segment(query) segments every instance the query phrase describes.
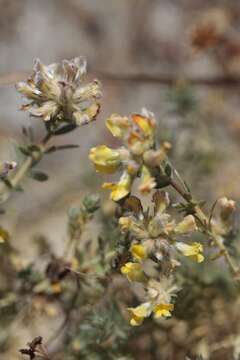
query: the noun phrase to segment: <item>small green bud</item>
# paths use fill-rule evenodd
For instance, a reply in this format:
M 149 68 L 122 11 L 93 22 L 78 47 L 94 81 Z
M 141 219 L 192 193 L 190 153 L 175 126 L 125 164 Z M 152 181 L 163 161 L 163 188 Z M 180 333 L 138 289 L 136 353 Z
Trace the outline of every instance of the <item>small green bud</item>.
M 87 195 L 83 200 L 83 205 L 85 206 L 86 210 L 88 213 L 92 213 L 99 209 L 100 205 L 100 196 L 97 194 L 90 194 L 92 195 Z

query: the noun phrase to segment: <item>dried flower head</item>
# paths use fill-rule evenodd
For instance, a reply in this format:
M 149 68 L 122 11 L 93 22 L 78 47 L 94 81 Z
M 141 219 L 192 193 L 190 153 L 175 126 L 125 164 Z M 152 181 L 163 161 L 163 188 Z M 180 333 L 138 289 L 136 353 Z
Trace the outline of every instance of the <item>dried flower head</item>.
M 228 29 L 230 20 L 228 15 L 224 9 L 218 8 L 214 8 L 207 11 L 208 12 L 204 12 L 195 25 L 192 31 L 191 36 L 191 42 L 194 49 L 200 51 L 212 48 L 217 45 L 222 41 L 224 35 Z
M 100 86 L 97 79 L 85 85 L 81 84 L 83 76 L 86 72 L 86 61 L 82 56 L 69 61 L 65 60 L 60 63 L 55 63 L 47 66 L 43 64 L 37 59 L 35 62 L 32 76 L 25 82 L 19 82 L 16 86 L 17 90 L 30 102 L 22 106 L 22 110 L 28 110 L 32 116 L 39 117 L 48 122 L 53 122 L 55 125 L 62 122 L 71 123 L 78 125 L 83 125 L 95 119 L 99 111 L 100 107 L 98 100 L 101 96 Z
M 13 170 L 17 167 L 17 163 L 14 161 L 6 161 L 2 163 L 0 163 L 0 178 L 3 178 L 7 176 L 9 172 Z

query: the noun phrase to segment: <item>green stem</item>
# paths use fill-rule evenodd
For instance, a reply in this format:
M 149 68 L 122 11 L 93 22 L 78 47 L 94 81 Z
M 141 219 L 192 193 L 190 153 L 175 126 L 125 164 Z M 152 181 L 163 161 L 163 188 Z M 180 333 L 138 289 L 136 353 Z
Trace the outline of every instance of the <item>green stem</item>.
M 33 152 L 31 155 L 27 156 L 25 160 L 20 166 L 13 174 L 8 176 L 5 181 L 0 182 L 0 204 L 6 202 L 9 198 L 11 194 L 12 190 L 16 189 L 23 179 L 27 174 L 33 165 L 39 162 L 42 158 L 45 152 L 46 148 L 45 146 L 50 139 L 52 135 L 51 134 L 47 134 L 45 138 L 44 138 L 39 146 L 39 151 L 37 152 Z
M 80 268 L 82 272 L 90 267 L 95 265 L 98 264 L 101 259 L 101 257 L 100 256 L 96 256 L 95 258 L 82 264 L 81 264 Z M 107 260 L 111 260 L 114 256 L 116 253 L 116 251 L 114 250 L 110 250 L 112 251 L 107 252 L 105 256 L 106 261 Z
M 220 252 L 225 259 L 228 265 L 231 272 L 237 280 L 240 280 L 239 275 L 239 269 L 234 262 L 229 253 L 223 242 L 223 238 L 217 234 L 214 230 L 214 226 L 212 226 L 210 230 L 208 224 L 209 223 L 209 219 L 198 205 L 194 205 L 195 214 L 194 215 L 196 219 L 200 222 L 202 226 L 204 231 L 209 237 L 217 248 L 219 248 Z M 193 200 L 190 194 L 184 192 L 181 188 L 173 179 L 170 179 L 170 184 L 181 196 L 187 203 L 192 204 L 197 204 L 197 202 Z

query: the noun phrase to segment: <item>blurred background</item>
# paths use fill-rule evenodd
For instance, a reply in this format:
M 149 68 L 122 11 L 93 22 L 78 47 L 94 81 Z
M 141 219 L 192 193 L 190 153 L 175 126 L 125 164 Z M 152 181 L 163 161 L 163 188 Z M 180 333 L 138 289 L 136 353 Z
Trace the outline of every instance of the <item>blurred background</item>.
M 0 0 L 0 140 L 0 160 L 15 160 L 14 144 L 23 141 L 21 126 L 32 125 L 36 139 L 42 139 L 43 129 L 41 122 L 35 118 L 29 119 L 28 114 L 19 110 L 22 100 L 13 85 L 18 81 L 24 79 L 30 74 L 35 58 L 40 58 L 43 63 L 48 64 L 82 55 L 88 59 L 88 78 L 99 78 L 103 87 L 102 110 L 95 124 L 83 127 L 56 141 L 60 144 L 68 142 L 79 144 L 81 149 L 65 151 L 46 156 L 38 167 L 49 175 L 49 181 L 40 184 L 27 178 L 22 185 L 26 193 L 15 192 L 8 205 L 6 215 L 1 217 L 2 224 L 11 232 L 14 245 L 22 251 L 23 257 L 29 260 L 33 258 L 34 246 L 28 246 L 34 237 L 41 235 L 47 236 L 56 252 L 60 254 L 66 234 L 66 215 L 68 207 L 79 202 L 82 194 L 97 189 L 102 182 L 101 176 L 96 177 L 88 158 L 89 147 L 106 142 L 114 146 L 114 141 L 104 127 L 104 119 L 113 112 L 125 115 L 140 111 L 143 106 L 155 113 L 159 126 L 159 138 L 170 141 L 173 145 L 172 160 L 200 199 L 212 201 L 223 195 L 238 199 L 240 195 L 239 181 L 240 177 L 239 152 L 240 148 L 240 104 L 239 100 L 240 76 L 240 2 L 233 0 L 100 0 Z M 201 25 L 209 22 L 223 41 L 214 41 L 214 32 L 201 30 Z

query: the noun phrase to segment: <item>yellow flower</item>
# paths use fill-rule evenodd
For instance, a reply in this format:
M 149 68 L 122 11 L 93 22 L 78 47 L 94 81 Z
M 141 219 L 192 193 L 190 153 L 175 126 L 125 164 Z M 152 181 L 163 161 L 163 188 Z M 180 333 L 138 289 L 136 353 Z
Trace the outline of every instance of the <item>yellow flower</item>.
M 177 244 L 176 242 L 176 247 L 183 255 L 191 258 L 199 263 L 201 263 L 204 259 L 204 257 L 202 253 L 203 252 L 203 248 L 201 244 L 197 242 L 192 243 L 191 245 L 180 242 L 178 242 Z
M 129 193 L 131 189 L 131 186 L 132 180 L 130 176 L 127 172 L 124 172 L 120 179 L 121 180 L 117 183 L 105 183 L 101 186 L 105 189 L 109 189 L 112 190 L 110 197 L 113 201 L 118 201 L 127 196 Z
M 106 121 L 106 126 L 112 134 L 114 136 L 122 139 L 127 132 L 129 128 L 130 124 L 129 120 L 127 117 L 123 117 L 117 114 L 112 114 Z
M 153 136 L 155 127 L 156 125 L 155 119 L 148 117 L 150 118 L 137 114 L 133 114 L 132 117 L 133 122 L 141 129 L 143 133 L 146 137 L 151 136 Z
M 185 217 L 182 222 L 179 223 L 175 228 L 175 233 L 180 234 L 184 234 L 192 232 L 196 230 L 197 230 L 197 226 L 194 217 L 191 215 L 189 215 Z
M 130 250 L 132 255 L 135 260 L 140 261 L 144 260 L 147 256 L 147 252 L 143 245 L 139 244 L 135 244 L 131 246 Z
M 145 318 L 151 315 L 151 304 L 148 302 L 146 302 L 134 308 L 128 308 L 129 313 L 131 317 L 130 320 L 130 325 L 134 326 L 138 326 L 141 325 L 144 319 Z
M 121 273 L 126 276 L 129 281 L 144 282 L 146 279 L 146 277 L 144 273 L 140 264 L 138 263 L 128 262 L 123 266 L 121 268 Z
M 156 318 L 165 317 L 169 317 L 171 316 L 171 312 L 169 311 L 173 311 L 174 307 L 174 305 L 172 304 L 159 304 L 155 306 L 153 310 L 154 313 Z
M 8 241 L 10 236 L 9 235 L 8 231 L 7 231 L 3 228 L 0 226 L 0 243 L 5 243 L 3 242 Z
M 139 191 L 141 191 L 143 193 L 148 193 L 153 189 L 156 187 L 156 183 L 155 178 L 151 176 L 151 174 L 149 170 L 146 166 L 142 166 L 141 177 L 141 184 L 139 187 Z
M 110 173 L 114 173 L 118 168 L 120 164 L 120 157 L 119 152 L 108 147 L 104 145 L 99 145 L 101 146 L 94 147 L 90 150 L 89 157 L 90 159 L 94 164 L 96 171 L 97 171 L 108 174 Z

